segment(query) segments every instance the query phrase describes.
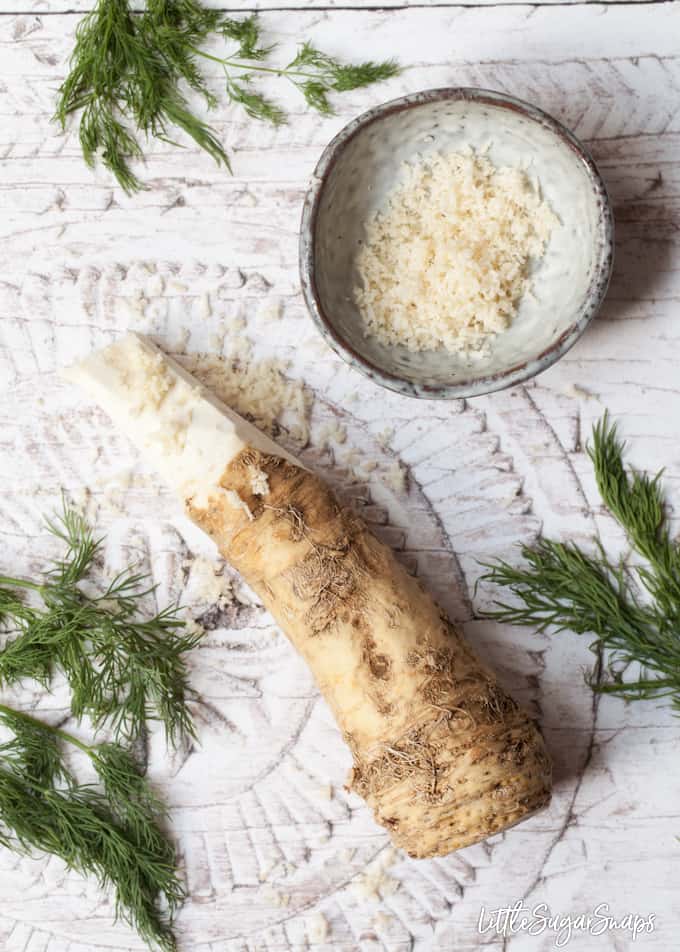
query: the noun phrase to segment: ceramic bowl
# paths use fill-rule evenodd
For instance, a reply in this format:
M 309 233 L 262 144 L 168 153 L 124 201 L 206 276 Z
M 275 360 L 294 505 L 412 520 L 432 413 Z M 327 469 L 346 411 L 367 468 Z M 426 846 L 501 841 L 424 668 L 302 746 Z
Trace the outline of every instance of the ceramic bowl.
M 312 318 L 330 346 L 352 366 L 387 388 L 417 398 L 458 398 L 478 395 L 523 382 L 556 362 L 580 337 L 602 303 L 611 272 L 613 252 L 613 216 L 605 186 L 589 153 L 565 127 L 541 110 L 501 93 L 471 88 L 444 88 L 399 98 L 369 111 L 348 124 L 326 147 L 317 165 L 304 203 L 300 241 L 301 286 Z M 402 346 L 387 346 L 365 334 L 353 291 L 358 284 L 355 255 L 365 235 L 365 223 L 400 181 L 405 164 L 426 153 L 459 151 L 466 146 L 485 151 L 495 165 L 521 166 L 538 182 L 542 193 L 561 223 L 554 229 L 544 255 L 534 268 L 532 294 L 524 294 L 511 327 L 496 337 L 484 357 L 453 353 L 440 349 L 413 353 Z

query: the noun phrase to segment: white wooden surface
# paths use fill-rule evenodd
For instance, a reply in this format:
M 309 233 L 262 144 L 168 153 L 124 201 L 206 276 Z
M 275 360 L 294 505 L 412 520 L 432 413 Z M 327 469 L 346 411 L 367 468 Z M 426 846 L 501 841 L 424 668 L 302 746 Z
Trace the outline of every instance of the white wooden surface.
M 88 487 L 111 546 L 147 560 L 165 598 L 183 593 L 188 562 L 212 551 L 108 422 L 56 378 L 56 368 L 134 326 L 178 354 L 213 350 L 235 316 L 244 318 L 255 362 L 276 354 L 315 395 L 307 460 L 349 495 L 433 590 L 514 693 L 539 715 L 557 768 L 552 807 L 505 835 L 442 860 L 418 863 L 388 852 L 387 839 L 358 800 L 342 791 L 349 758 L 306 670 L 260 608 L 243 603 L 220 616 L 192 661 L 202 747 L 170 758 L 154 738 L 149 751 L 151 773 L 170 800 L 191 896 L 177 923 L 182 949 L 221 952 L 300 949 L 465 952 L 479 947 L 528 952 L 554 948 L 554 934 L 506 939 L 476 931 L 481 908 L 545 901 L 554 914 L 578 916 L 607 901 L 614 916 L 657 914 L 657 928 L 634 947 L 669 952 L 680 942 L 678 723 L 663 706 L 594 699 L 581 674 L 592 659 L 585 640 L 504 629 L 478 619 L 491 593 L 474 589 L 478 559 L 506 556 L 540 530 L 584 538 L 597 531 L 613 547 L 621 542 L 599 505 L 583 446 L 592 422 L 608 406 L 633 442 L 633 460 L 642 467 L 665 467 L 675 500 L 680 492 L 680 300 L 680 3 L 429 6 L 369 9 L 359 0 L 317 9 L 314 0 L 297 0 L 263 16 L 266 27 L 291 44 L 303 34 L 348 57 L 394 55 L 414 67 L 387 85 L 341 98 L 332 120 L 310 116 L 286 93 L 292 123 L 277 131 L 246 122 L 239 112 L 222 106 L 213 118 L 234 156 L 234 177 L 215 168 L 203 153 L 154 145 L 144 174 L 150 191 L 127 199 L 102 171 L 92 174 L 82 165 L 74 133 L 61 137 L 49 119 L 78 16 L 88 0 L 0 0 L 0 381 L 0 562 L 7 571 L 35 572 L 53 550 L 39 520 L 64 487 L 75 494 Z M 603 311 L 583 339 L 558 365 L 527 386 L 467 403 L 416 403 L 377 391 L 328 352 L 311 327 L 298 291 L 296 234 L 305 182 L 323 145 L 350 117 L 378 100 L 430 86 L 465 83 L 506 90 L 549 109 L 589 143 L 611 190 L 617 217 L 617 270 Z M 0 947 L 7 952 L 84 952 L 141 948 L 127 928 L 111 924 L 111 899 L 49 859 L 21 860 L 0 854 Z M 629 934 L 612 932 L 602 936 L 575 935 L 568 947 L 577 951 L 633 949 Z M 16 698 L 55 720 L 65 716 L 63 693 L 46 699 L 28 685 Z M 346 445 L 322 453 L 322 431 L 330 419 L 347 427 Z M 374 863 L 388 865 L 378 897 L 355 888 Z M 408 493 L 391 489 L 383 476 L 398 459 L 408 471 Z M 350 451 L 378 468 L 358 471 Z

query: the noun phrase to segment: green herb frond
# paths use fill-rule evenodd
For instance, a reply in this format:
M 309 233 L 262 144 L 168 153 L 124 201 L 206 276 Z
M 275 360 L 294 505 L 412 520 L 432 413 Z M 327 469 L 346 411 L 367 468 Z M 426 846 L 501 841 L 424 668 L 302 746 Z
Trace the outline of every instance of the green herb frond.
M 86 162 L 92 166 L 98 157 L 114 174 L 126 192 L 136 191 L 142 185 L 129 166 L 130 159 L 142 157 L 141 145 L 129 129 L 130 124 L 146 135 L 169 141 L 169 127 L 178 126 L 218 162 L 229 163 L 226 153 L 210 127 L 190 110 L 179 86 L 180 78 L 213 102 L 201 75 L 195 65 L 191 45 L 208 35 L 214 14 L 203 11 L 200 4 L 173 0 L 152 0 L 142 18 L 132 16 L 127 0 L 98 0 L 97 5 L 81 22 L 77 30 L 75 47 L 70 62 L 70 71 L 59 92 L 56 116 L 63 129 L 70 114 L 81 111 L 80 140 Z
M 64 499 L 62 502 L 62 511 L 53 518 L 46 520 L 47 529 L 66 545 L 66 551 L 62 559 L 57 560 L 52 568 L 47 572 L 47 577 L 56 584 L 74 584 L 82 580 L 88 573 L 101 546 L 102 540 L 95 538 L 84 516 L 75 509 L 69 507 Z
M 625 447 L 606 414 L 595 427 L 589 451 L 602 500 L 621 526 L 633 548 L 648 563 L 639 567 L 611 560 L 598 542 L 590 554 L 575 544 L 541 539 L 534 545 L 521 548 L 524 565 L 514 566 L 505 561 L 487 565 L 482 579 L 505 588 L 516 597 L 512 602 L 496 601 L 496 608 L 486 615 L 502 622 L 593 636 L 592 649 L 609 651 L 608 679 L 591 684 L 598 691 L 632 699 L 670 697 L 680 713 L 680 549 L 672 538 L 666 521 L 660 472 L 653 477 L 625 468 L 623 456 Z M 629 675 L 629 666 L 639 665 L 639 675 Z
M 227 72 L 226 77 L 227 94 L 231 101 L 244 107 L 246 114 L 252 118 L 279 126 L 287 122 L 286 112 L 270 99 L 266 97 L 254 88 L 249 73 L 242 76 L 238 82 L 230 77 Z
M 7 628 L 19 627 L 31 621 L 34 617 L 34 613 L 30 606 L 26 603 L 24 593 L 5 585 L 3 580 L 0 584 L 0 634 L 5 632 Z
M 329 97 L 330 92 L 346 92 L 370 85 L 391 78 L 401 71 L 395 60 L 378 63 L 371 61 L 355 64 L 345 64 L 319 50 L 310 43 L 305 41 L 299 49 L 295 57 L 288 65 L 285 71 L 302 92 L 309 106 L 324 115 L 332 114 L 333 110 Z
M 91 758 L 103 789 L 104 794 L 112 812 L 126 833 L 137 843 L 174 867 L 176 859 L 173 846 L 164 834 L 160 826 L 167 816 L 167 808 L 155 793 L 146 779 L 139 771 L 133 757 L 127 750 L 116 744 L 104 743 L 91 749 Z M 179 903 L 181 896 L 178 892 L 174 905 Z
M 624 529 L 631 544 L 638 554 L 650 563 L 650 567 L 640 567 L 638 573 L 644 585 L 654 598 L 663 603 L 666 611 L 675 621 L 680 622 L 680 546 L 670 535 L 665 516 L 665 508 L 661 481 L 663 470 L 651 477 L 645 473 L 626 469 L 623 463 L 624 443 L 618 439 L 616 428 L 605 415 L 594 428 L 592 445 L 587 449 L 593 464 L 599 491 L 606 506 Z
M 162 50 L 170 73 L 183 80 L 193 89 L 201 94 L 209 108 L 214 108 L 218 102 L 215 96 L 209 89 L 204 77 L 197 64 L 193 47 L 203 42 L 219 28 L 223 16 L 218 10 L 208 9 L 193 0 L 148 0 L 147 8 L 140 21 L 140 34 L 147 45 Z
M 365 87 L 374 83 L 385 81 L 398 75 L 402 71 L 395 59 L 382 62 L 366 61 L 358 64 L 338 65 L 334 69 L 332 79 L 332 89 L 337 92 L 343 92 Z
M 332 115 L 334 111 L 328 96 L 329 89 L 323 82 L 315 80 L 308 80 L 298 84 L 308 105 L 313 109 L 325 116 Z
M 70 783 L 70 775 L 64 766 L 56 735 L 53 731 L 45 729 L 41 723 L 29 716 L 0 704 L 0 721 L 12 734 L 11 738 L 0 744 L 0 763 L 10 767 L 27 780 L 37 785 L 47 787 L 59 782 Z M 0 806 L 0 819 L 3 812 Z
M 136 929 L 141 938 L 154 948 L 174 952 L 176 946 L 171 929 L 170 913 L 175 910 L 183 895 L 183 888 L 165 855 L 159 856 L 127 836 L 110 812 L 106 799 L 88 786 L 77 786 L 67 789 L 45 788 L 4 763 L 0 768 L 0 840 L 14 850 L 29 853 L 41 851 L 57 856 L 71 869 L 82 875 L 94 875 L 103 888 L 112 886 L 115 892 L 116 916 Z M 158 897 L 162 897 L 169 911 L 161 910 Z
M 128 568 L 116 576 L 99 596 L 86 593 L 80 583 L 89 575 L 102 542 L 94 537 L 84 517 L 66 506 L 62 514 L 47 526 L 66 545 L 66 556 L 56 561 L 39 586 L 9 577 L 1 579 L 0 603 L 7 640 L 0 651 L 0 682 L 9 685 L 30 677 L 47 686 L 55 669 L 62 671 L 70 686 L 72 712 L 78 720 L 88 715 L 96 729 L 107 726 L 128 744 L 141 736 L 147 723 L 155 719 L 162 723 L 169 741 L 176 744 L 183 736 L 193 736 L 194 730 L 188 706 L 190 694 L 184 657 L 196 644 L 199 636 L 188 633 L 176 607 L 171 606 L 150 617 L 141 617 L 140 609 L 154 589 L 145 577 Z M 27 585 L 37 589 L 43 602 L 43 608 L 30 608 L 15 590 Z
M 199 65 L 200 58 L 220 63 L 227 73 L 227 94 L 230 100 L 242 104 L 248 116 L 280 125 L 286 120 L 282 109 L 251 86 L 254 72 L 287 78 L 300 89 L 308 105 L 326 115 L 332 111 L 328 94 L 356 89 L 392 77 L 399 71 L 396 62 L 345 64 L 304 43 L 289 67 L 262 66 L 277 45 L 263 45 L 257 13 L 239 19 L 205 7 L 197 0 L 148 0 L 141 16 L 132 13 L 128 0 L 97 0 L 95 7 L 80 21 L 68 74 L 59 91 L 55 117 L 64 129 L 71 114 L 80 113 L 79 139 L 86 163 L 92 167 L 98 159 L 113 173 L 124 190 L 130 194 L 143 186 L 129 164 L 144 157 L 138 134 L 173 144 L 172 128 L 180 128 L 217 162 L 230 168 L 228 155 L 213 129 L 193 111 L 183 91 L 183 83 L 201 95 L 209 109 L 218 103 Z M 233 54 L 223 59 L 200 48 L 215 36 L 238 44 Z M 239 71 L 240 80 L 234 80 L 232 72 Z
M 176 948 L 171 929 L 171 918 L 185 897 L 184 887 L 176 872 L 176 849 L 161 827 L 167 811 L 127 751 L 114 744 L 87 745 L 62 730 L 0 704 L 0 722 L 13 733 L 11 739 L 0 745 L 0 844 L 25 852 L 43 851 L 59 857 L 72 869 L 84 875 L 94 875 L 103 887 L 114 887 L 117 916 L 135 928 L 140 936 L 153 947 L 170 952 Z M 102 787 L 79 784 L 66 766 L 61 748 L 64 743 L 73 745 L 90 757 Z
M 313 68 L 317 73 L 315 81 L 323 85 L 325 89 L 340 92 L 358 89 L 393 77 L 399 74 L 400 68 L 395 59 L 381 62 L 367 61 L 355 64 L 347 64 L 318 50 L 310 42 L 305 42 L 300 47 L 295 57 L 288 65 L 287 69 L 292 71 Z
M 93 167 L 98 156 L 127 192 L 139 189 L 142 185 L 129 167 L 129 159 L 141 157 L 142 152 L 138 141 L 126 126 L 125 119 L 139 94 L 131 89 L 136 77 L 143 77 L 146 84 L 150 82 L 148 66 L 127 0 L 100 0 L 92 11 L 85 15 L 77 27 L 75 46 L 69 62 L 70 70 L 59 91 L 55 117 L 64 130 L 69 114 L 82 111 L 79 134 L 82 151 L 88 165 Z
M 236 41 L 239 45 L 234 55 L 237 58 L 256 62 L 265 60 L 272 51 L 276 48 L 276 44 L 265 46 L 260 45 L 261 31 L 258 15 L 254 13 L 240 20 L 227 17 L 221 21 L 220 30 L 224 38 Z
M 15 851 L 51 853 L 82 875 L 94 875 L 102 886 L 115 889 L 116 915 L 131 925 L 150 946 L 168 952 L 175 950 L 171 919 L 186 893 L 176 870 L 175 848 L 163 829 L 167 810 L 139 769 L 134 757 L 120 742 L 129 744 L 141 737 L 149 721 L 161 720 L 171 742 L 194 733 L 188 706 L 189 689 L 183 655 L 195 645 L 198 637 L 188 634 L 174 606 L 149 617 L 143 617 L 139 609 L 155 590 L 144 576 L 128 568 L 113 578 L 101 594 L 91 595 L 83 587 L 92 588 L 92 573 L 103 541 L 96 538 L 84 517 L 64 503 L 62 512 L 46 524 L 66 548 L 63 556 L 55 560 L 40 582 L 10 577 L 0 578 L 0 627 L 5 640 L 0 652 L 0 683 L 11 684 L 31 676 L 48 688 L 54 669 L 62 670 L 70 686 L 72 714 L 79 720 L 87 714 L 96 728 L 107 726 L 115 741 L 90 745 L 61 729 L 0 703 L 0 720 L 4 738 L 0 744 L 0 844 Z M 97 777 L 97 785 L 79 783 L 64 759 L 64 745 L 70 745 L 88 757 Z M 33 601 L 23 596 L 31 591 Z

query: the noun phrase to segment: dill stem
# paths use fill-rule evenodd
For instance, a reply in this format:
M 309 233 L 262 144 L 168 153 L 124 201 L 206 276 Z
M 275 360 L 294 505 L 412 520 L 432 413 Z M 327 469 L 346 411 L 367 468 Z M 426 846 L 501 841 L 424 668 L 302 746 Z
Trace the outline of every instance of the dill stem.
M 78 748 L 91 757 L 94 752 L 94 748 L 81 741 L 71 734 L 46 722 L 37 719 L 26 713 L 8 706 L 4 704 L 0 703 L 0 715 L 5 714 L 11 717 L 17 718 L 41 729 L 51 733 L 68 743 Z
M 272 74 L 289 78 L 296 77 L 307 78 L 313 80 L 318 79 L 318 74 L 294 70 L 290 70 L 287 68 L 275 68 L 262 66 L 249 63 L 241 63 L 235 60 L 221 58 L 201 50 L 195 47 L 189 47 L 194 54 L 228 67 L 237 68 L 248 72 L 255 71 Z
M 5 576 L 0 576 L 0 586 L 19 587 L 29 589 L 34 591 L 41 592 L 44 590 L 44 586 L 39 583 L 32 582 L 27 580 Z

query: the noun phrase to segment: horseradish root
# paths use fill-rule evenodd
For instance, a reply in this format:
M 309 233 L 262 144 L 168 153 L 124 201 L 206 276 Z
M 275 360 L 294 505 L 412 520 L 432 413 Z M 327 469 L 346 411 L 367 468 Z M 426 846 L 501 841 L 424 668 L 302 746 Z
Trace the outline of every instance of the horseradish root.
M 256 429 L 202 392 L 196 381 L 148 342 L 132 335 L 72 368 L 67 374 L 90 391 L 182 495 L 189 517 L 215 541 L 221 553 L 241 574 L 309 664 L 353 754 L 354 765 L 349 785 L 369 803 L 378 822 L 388 829 L 395 844 L 416 858 L 443 855 L 506 829 L 544 806 L 550 799 L 551 764 L 537 727 L 503 690 L 421 586 L 353 512 L 342 506 L 325 484 Z

